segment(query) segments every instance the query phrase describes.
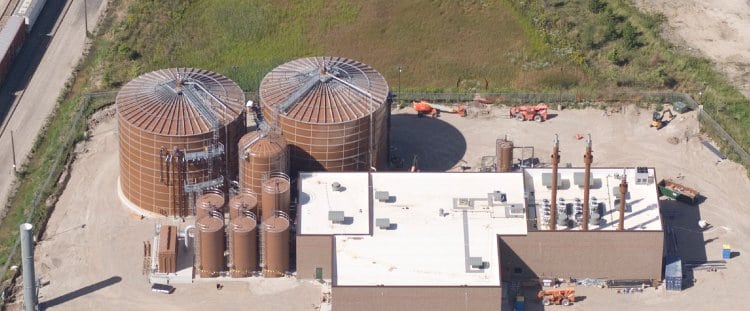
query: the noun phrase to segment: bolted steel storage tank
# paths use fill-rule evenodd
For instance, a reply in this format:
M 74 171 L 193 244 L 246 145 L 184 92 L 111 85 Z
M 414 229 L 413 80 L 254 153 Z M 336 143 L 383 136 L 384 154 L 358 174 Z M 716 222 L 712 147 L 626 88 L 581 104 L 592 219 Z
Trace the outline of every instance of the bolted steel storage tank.
M 387 168 L 388 150 L 388 122 L 390 114 L 389 87 L 383 76 L 370 66 L 351 59 L 335 57 L 311 57 L 294 60 L 279 66 L 267 74 L 261 82 L 259 93 L 263 114 L 270 125 L 279 127 L 289 146 L 292 176 L 301 171 L 364 171 L 373 166 L 379 169 Z
M 257 197 L 254 193 L 250 192 L 244 192 L 236 195 L 231 198 L 229 205 L 229 210 L 230 220 L 240 216 L 244 211 L 249 211 L 255 214 L 258 213 L 257 209 L 258 201 Z
M 497 140 L 496 145 L 497 168 L 498 172 L 511 172 L 513 169 L 513 149 L 514 147 L 513 142 L 505 138 Z
M 239 143 L 240 157 L 239 161 L 240 171 L 240 188 L 250 190 L 255 193 L 261 193 L 261 183 L 273 172 L 288 172 L 288 156 L 286 143 L 281 135 L 277 133 L 264 133 L 261 131 L 256 131 L 245 134 L 241 139 Z
M 274 211 L 281 211 L 288 214 L 290 209 L 290 181 L 289 176 L 283 173 L 276 172 L 271 174 L 270 177 L 262 182 L 261 207 L 261 219 L 265 219 L 274 215 Z
M 209 216 L 204 217 L 197 220 L 196 226 L 199 230 L 198 244 L 198 248 L 200 259 L 200 264 L 198 268 L 200 277 L 205 278 L 219 276 L 224 269 L 224 256 L 225 244 L 224 239 L 225 235 L 224 228 L 224 220 L 220 213 L 216 212 L 212 212 Z
M 224 195 L 220 190 L 212 189 L 203 194 L 196 199 L 195 204 L 195 211 L 196 219 L 200 219 L 206 216 L 208 216 L 211 211 L 218 211 L 223 213 L 224 207 L 226 201 Z
M 244 211 L 240 216 L 232 219 L 230 223 L 230 232 L 231 236 L 230 253 L 232 265 L 230 268 L 230 275 L 235 278 L 252 276 L 253 271 L 257 270 L 258 263 L 257 242 L 257 219 L 254 213 L 249 211 Z
M 263 273 L 264 277 L 282 277 L 289 270 L 290 232 L 290 220 L 287 213 L 276 211 L 273 216 L 262 221 L 262 233 L 261 242 L 264 246 L 263 253 Z
M 189 199 L 207 189 L 226 186 L 227 180 L 236 180 L 238 172 L 237 165 L 237 143 L 245 131 L 244 93 L 237 84 L 222 75 L 204 70 L 188 68 L 171 68 L 147 73 L 136 78 L 122 87 L 116 98 L 119 132 L 120 162 L 119 195 L 125 205 L 164 215 L 188 216 L 190 212 Z

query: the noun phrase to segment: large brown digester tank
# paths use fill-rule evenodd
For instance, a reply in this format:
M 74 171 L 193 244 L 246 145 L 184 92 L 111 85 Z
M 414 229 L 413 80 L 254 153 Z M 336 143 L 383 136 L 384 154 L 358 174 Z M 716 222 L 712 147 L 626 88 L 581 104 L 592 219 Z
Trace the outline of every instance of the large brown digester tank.
M 288 172 L 288 156 L 286 143 L 281 135 L 273 133 L 264 133 L 260 131 L 255 131 L 244 135 L 240 140 L 239 144 L 240 156 L 239 162 L 240 170 L 240 187 L 246 190 L 250 190 L 255 193 L 261 193 L 261 187 L 262 181 L 268 177 L 271 172 Z
M 252 275 L 253 271 L 257 270 L 258 263 L 257 242 L 257 220 L 254 213 L 246 211 L 239 217 L 233 218 L 230 223 L 230 230 L 231 238 L 230 253 L 232 265 L 230 268 L 231 277 L 248 277 Z
M 261 206 L 261 219 L 265 219 L 274 215 L 274 211 L 278 210 L 288 214 L 290 209 L 290 182 L 289 177 L 285 174 L 276 172 L 278 173 L 272 173 L 269 178 L 262 183 Z
M 208 216 L 211 211 L 218 211 L 223 212 L 224 207 L 226 201 L 224 195 L 221 191 L 217 190 L 212 190 L 203 194 L 196 199 L 195 206 L 195 211 L 196 219 L 200 219 L 206 216 Z
M 514 146 L 512 141 L 511 141 L 506 138 L 501 139 L 497 139 L 496 146 L 497 168 L 498 172 L 511 172 L 513 169 L 513 150 Z
M 390 112 L 389 87 L 382 75 L 368 65 L 350 59 L 334 57 L 312 57 L 294 60 L 279 66 L 267 74 L 261 82 L 259 93 L 263 114 L 270 124 L 279 127 L 289 146 L 292 176 L 301 171 L 368 171 L 372 165 L 380 169 L 387 168 L 388 150 L 388 123 Z
M 254 193 L 248 192 L 243 192 L 234 196 L 230 199 L 229 206 L 229 210 L 230 220 L 240 216 L 244 211 L 249 211 L 257 215 L 258 198 Z
M 281 277 L 289 270 L 290 232 L 290 221 L 286 213 L 276 211 L 273 216 L 262 221 L 263 238 L 265 246 L 263 252 L 263 275 L 266 277 Z
M 200 266 L 198 267 L 199 273 L 201 278 L 214 277 L 219 276 L 220 272 L 224 270 L 224 256 L 225 244 L 224 239 L 225 235 L 224 228 L 224 218 L 215 212 L 208 216 L 198 219 L 196 226 L 199 230 L 199 246 Z
M 116 99 L 119 131 L 120 169 L 119 185 L 122 199 L 125 204 L 163 215 L 189 216 L 191 207 L 188 198 L 201 193 L 207 189 L 226 186 L 226 179 L 236 180 L 238 172 L 237 163 L 237 142 L 245 131 L 244 93 L 237 84 L 222 75 L 204 70 L 188 68 L 171 68 L 147 73 L 136 78 L 121 88 Z

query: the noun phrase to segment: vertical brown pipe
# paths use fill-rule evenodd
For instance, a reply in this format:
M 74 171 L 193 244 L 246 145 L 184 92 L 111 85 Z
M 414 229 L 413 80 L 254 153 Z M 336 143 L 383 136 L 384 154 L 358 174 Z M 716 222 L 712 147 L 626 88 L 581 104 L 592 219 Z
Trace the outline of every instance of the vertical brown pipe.
M 585 169 L 584 172 L 584 182 L 583 205 L 583 216 L 582 231 L 588 231 L 589 217 L 589 196 L 590 184 L 591 164 L 593 159 L 592 150 L 592 143 L 590 133 L 587 141 L 586 152 L 584 156 Z
M 624 216 L 626 200 L 626 195 L 628 191 L 628 185 L 626 180 L 626 176 L 624 173 L 619 187 L 620 191 L 620 199 L 619 214 L 618 227 L 618 231 L 623 231 L 624 229 Z
M 559 140 L 557 135 L 555 135 L 553 150 L 551 155 L 552 169 L 552 185 L 550 203 L 550 231 L 556 231 L 557 221 L 557 208 L 556 204 L 557 200 L 557 179 L 558 181 L 557 174 L 559 161 Z

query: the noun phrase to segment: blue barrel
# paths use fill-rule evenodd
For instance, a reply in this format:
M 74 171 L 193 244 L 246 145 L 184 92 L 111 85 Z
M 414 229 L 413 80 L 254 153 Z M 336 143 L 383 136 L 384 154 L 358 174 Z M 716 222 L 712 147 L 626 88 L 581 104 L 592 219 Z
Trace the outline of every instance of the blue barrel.
M 517 296 L 516 299 L 515 306 L 515 310 L 518 311 L 525 311 L 525 306 L 524 297 L 522 296 Z
M 726 260 L 731 258 L 731 248 L 729 244 L 723 244 L 722 253 L 722 258 Z

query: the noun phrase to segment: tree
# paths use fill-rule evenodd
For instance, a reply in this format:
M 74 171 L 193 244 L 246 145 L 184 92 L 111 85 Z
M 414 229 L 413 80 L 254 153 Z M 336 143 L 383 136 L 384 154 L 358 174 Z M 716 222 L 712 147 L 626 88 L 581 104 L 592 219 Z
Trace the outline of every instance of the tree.
M 634 49 L 640 47 L 641 43 L 639 37 L 640 35 L 634 26 L 630 22 L 626 22 L 623 28 L 621 33 L 623 40 L 624 45 L 629 49 Z

